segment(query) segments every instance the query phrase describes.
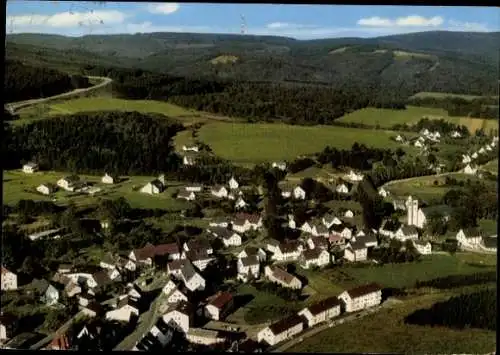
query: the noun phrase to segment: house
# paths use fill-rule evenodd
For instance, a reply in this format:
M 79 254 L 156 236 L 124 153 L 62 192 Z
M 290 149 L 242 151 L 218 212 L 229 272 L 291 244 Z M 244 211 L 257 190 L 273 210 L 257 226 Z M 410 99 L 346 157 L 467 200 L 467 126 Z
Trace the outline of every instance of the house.
M 406 205 L 407 201 L 405 200 L 400 199 L 396 199 L 392 201 L 394 209 L 395 210 L 406 210 Z
M 486 151 L 487 151 L 491 152 L 493 149 L 490 145 L 486 145 L 485 147 Z
M 305 308 L 298 312 L 298 315 L 302 316 L 306 318 L 308 327 L 312 327 L 318 324 L 328 321 L 333 318 L 338 316 L 341 311 L 341 300 L 334 296 L 315 303 Z
M 286 170 L 286 162 L 279 161 L 281 162 L 273 162 L 272 164 L 272 168 L 277 168 L 283 171 Z
M 350 170 L 349 174 L 345 177 L 348 179 L 353 182 L 357 182 L 362 181 L 364 177 L 363 174 L 357 173 L 356 173 L 352 170 Z
M 209 227 L 214 227 L 227 228 L 229 225 L 229 220 L 228 218 L 224 216 L 225 217 L 218 217 L 214 218 L 210 223 L 209 221 Z
M 413 240 L 412 241 L 413 245 L 418 252 L 423 255 L 430 255 L 432 252 L 432 247 L 430 242 L 429 241 L 423 242 L 425 241 Z
M 62 333 L 62 334 L 55 336 L 53 339 L 45 349 L 46 350 L 71 350 L 72 348 L 72 344 L 71 337 L 69 337 L 66 333 Z
M 17 275 L 9 270 L 2 266 L 1 269 L 1 291 L 17 290 Z
M 230 190 L 230 191 L 227 196 L 228 199 L 233 201 L 236 200 L 237 197 L 241 197 L 243 196 L 243 192 L 241 190 L 237 189 L 233 190 Z
M 296 223 L 293 215 L 291 214 L 290 214 L 287 216 L 288 220 L 288 224 L 287 222 L 286 226 L 291 229 L 296 229 Z
M 108 274 L 107 270 L 102 270 L 92 274 L 92 276 L 91 277 L 87 279 L 87 285 L 89 288 L 93 288 L 101 286 L 107 285 L 113 282 L 109 275 Z
M 352 218 L 354 217 L 354 213 L 350 210 L 346 210 L 348 211 L 345 211 L 344 216 L 346 218 Z
M 195 145 L 188 146 L 184 145 L 183 144 L 182 150 L 185 151 L 199 152 L 199 147 Z
M 322 219 L 323 224 L 329 229 L 334 225 L 338 225 L 342 224 L 342 221 L 333 215 L 329 214 L 326 214 Z
M 209 255 L 205 250 L 192 250 L 185 253 L 186 256 L 192 263 L 195 266 L 201 271 L 205 270 L 207 267 L 215 258 L 213 255 Z
M 163 321 L 168 325 L 173 328 L 186 334 L 187 334 L 193 321 L 194 313 L 193 306 L 188 302 L 181 301 L 176 304 L 170 306 L 166 313 L 162 317 Z
M 183 199 L 187 201 L 194 201 L 196 198 L 196 196 L 194 192 L 182 191 L 181 191 L 177 194 L 177 198 L 179 199 Z
M 203 185 L 195 184 L 187 186 L 184 187 L 184 189 L 185 191 L 190 192 L 202 192 L 203 190 Z
M 190 154 L 187 154 L 183 156 L 183 165 L 190 166 L 192 166 L 196 164 L 196 158 L 195 156 Z
M 252 256 L 256 256 L 258 258 L 259 262 L 263 262 L 266 261 L 267 256 L 265 251 L 263 249 L 254 247 L 247 247 L 236 256 L 239 258 L 243 258 Z
M 161 317 L 156 323 L 149 331 L 135 346 L 132 350 L 135 351 L 151 351 L 149 352 L 159 351 L 163 350 L 165 346 L 171 342 L 174 336 L 174 332 L 172 328 L 165 324 Z
M 451 137 L 454 138 L 461 138 L 461 136 L 460 132 L 456 131 L 454 131 L 451 133 Z
M 420 133 L 422 135 L 427 136 L 431 133 L 430 132 L 427 128 L 425 128 L 421 130 Z
M 237 209 L 241 209 L 244 208 L 247 204 L 243 199 L 242 197 L 239 197 L 235 204 L 235 208 Z
M 341 183 L 336 186 L 336 192 L 344 194 L 348 194 L 349 192 L 349 188 L 345 183 Z
M 239 188 L 239 184 L 234 177 L 231 177 L 231 178 L 228 183 L 230 189 L 233 190 L 237 189 Z
M 487 153 L 485 149 L 483 147 L 477 152 L 480 154 L 486 154 Z
M 475 175 L 476 174 L 478 169 L 476 168 L 471 167 L 470 163 L 469 165 L 468 163 L 464 169 L 464 174 L 473 175 Z
M 343 246 L 345 243 L 345 238 L 338 234 L 332 234 L 328 237 L 328 241 L 330 245 L 335 246 Z
M 216 228 L 209 229 L 208 231 L 215 236 L 221 239 L 225 247 L 236 246 L 240 246 L 242 242 L 241 236 L 235 232 L 230 230 L 226 228 L 220 228 L 214 227 Z
M 67 191 L 74 191 L 79 183 L 81 182 L 79 176 L 75 175 L 71 175 L 71 176 L 64 177 L 57 181 L 57 185 Z
M 378 194 L 384 198 L 387 198 L 385 197 L 389 196 L 389 192 L 382 187 L 380 189 L 379 187 Z
M 299 242 L 295 241 L 284 241 L 286 242 L 279 243 L 272 257 L 273 260 L 282 261 L 294 261 L 299 259 L 303 249 L 303 246 Z
M 16 331 L 17 330 L 18 322 L 17 318 L 13 315 L 6 313 L 1 312 L 0 317 L 0 345 L 5 343 L 10 339 L 12 338 Z
M 462 155 L 462 162 L 463 164 L 467 164 L 471 162 L 472 160 L 470 156 L 468 155 Z
M 484 249 L 491 252 L 497 252 L 497 236 L 492 236 L 494 237 L 487 237 L 483 238 L 482 246 L 483 248 Z
M 38 171 L 39 169 L 39 165 L 33 162 L 28 162 L 30 163 L 24 164 L 22 169 L 24 173 L 31 174 Z
M 223 186 L 214 186 L 211 190 L 211 194 L 219 198 L 226 198 L 228 195 L 228 190 Z
M 313 227 L 312 223 L 305 221 L 307 222 L 304 222 L 300 228 L 300 230 L 307 233 L 311 233 L 312 235 L 312 227 Z
M 300 186 L 296 186 L 293 190 L 293 197 L 296 199 L 302 199 L 302 200 L 306 199 L 306 193 L 304 189 Z
M 79 305 L 80 312 L 85 315 L 92 318 L 96 317 L 100 317 L 104 315 L 104 309 L 102 305 L 98 302 L 97 301 L 93 301 L 88 304 L 89 305 L 83 306 Z
M 258 279 L 260 275 L 260 263 L 258 257 L 255 255 L 250 255 L 250 256 L 238 258 L 237 265 L 238 274 L 237 278 L 243 282 L 247 282 L 251 278 Z
M 324 224 L 318 223 L 314 224 L 313 224 L 311 228 L 311 234 L 314 236 L 321 236 L 325 237 L 328 236 L 329 232 L 327 227 Z
M 304 328 L 305 320 L 302 316 L 295 314 L 272 324 L 260 331 L 257 335 L 258 341 L 262 343 L 264 342 L 272 346 L 273 346 L 285 340 L 289 339 L 302 332 Z
M 281 188 L 281 196 L 286 199 L 291 197 L 293 190 L 293 188 L 290 188 L 285 187 Z
M 401 226 L 401 222 L 394 220 L 385 220 L 379 229 L 379 233 L 384 236 L 386 236 L 390 238 L 393 238 L 395 234 Z
M 394 238 L 404 242 L 404 241 L 409 240 L 417 240 L 418 238 L 418 232 L 416 228 L 413 226 L 403 225 L 398 228 L 398 230 L 394 233 L 393 238 Z
M 76 283 L 69 281 L 65 286 L 64 290 L 69 298 L 71 298 L 82 292 L 82 290 L 81 286 Z
M 119 300 L 115 309 L 110 311 L 106 312 L 106 319 L 118 321 L 123 322 L 130 322 L 133 317 L 139 317 L 139 306 L 137 301 L 127 295 Z
M 95 301 L 95 296 L 87 292 L 82 292 L 84 293 L 79 294 L 77 298 L 78 300 L 78 304 L 82 306 L 87 306 L 93 302 Z
M 331 259 L 330 254 L 327 250 L 318 248 L 319 249 L 312 249 L 304 250 L 301 256 L 301 262 L 300 264 L 303 268 L 308 269 L 312 266 L 320 267 L 325 266 L 329 264 Z
M 183 246 L 183 250 L 187 252 L 190 251 L 203 251 L 207 253 L 209 255 L 213 254 L 213 249 L 210 243 L 207 239 L 203 239 L 199 238 L 201 239 L 191 239 L 185 242 Z
M 354 312 L 371 307 L 375 306 L 380 304 L 382 300 L 382 287 L 375 283 L 370 283 L 342 292 L 338 297 L 342 302 L 346 313 L 347 312 Z
M 183 301 L 187 302 L 188 300 L 187 292 L 183 292 L 172 280 L 169 280 L 165 286 L 162 290 L 162 291 L 166 296 L 166 300 L 167 304 L 175 304 L 179 302 Z
M 473 159 L 477 159 L 479 155 L 478 154 L 477 152 L 476 152 L 472 154 L 471 158 Z
M 476 248 L 480 246 L 482 242 L 482 231 L 478 228 L 469 228 L 467 229 L 460 229 L 456 235 L 456 239 L 461 247 L 468 248 Z
M 368 248 L 377 247 L 378 245 L 378 241 L 376 236 L 373 232 L 369 231 L 366 232 L 360 231 L 363 234 L 358 233 L 355 237 L 351 239 L 354 241 L 360 241 L 364 243 L 367 249 Z
M 328 249 L 328 242 L 326 238 L 319 236 L 312 236 L 307 239 L 306 243 L 310 250 L 311 249 Z
M 422 209 L 418 205 L 418 200 L 411 197 L 413 196 L 409 196 L 406 202 L 407 214 L 407 224 L 411 226 L 415 226 L 419 228 L 423 228 L 426 222 L 426 216 Z
M 56 239 L 60 238 L 60 234 L 59 232 L 63 230 L 60 228 L 56 228 L 58 229 L 51 229 L 28 235 L 28 238 L 33 241 L 34 241 L 41 238 L 47 238 Z
M 206 329 L 200 328 L 190 328 L 187 333 L 186 338 L 190 343 L 207 346 L 214 346 L 214 345 L 226 342 L 227 339 L 219 331 L 215 330 Z
M 298 289 L 302 289 L 302 282 L 296 277 L 292 275 L 280 268 L 275 266 L 266 266 L 264 274 L 268 278 L 270 282 L 276 283 L 282 286 L 287 288 Z
M 346 239 L 351 239 L 352 235 L 352 230 L 346 226 L 342 225 L 334 224 L 331 228 L 331 234 L 336 234 L 341 236 Z
M 164 177 L 163 175 L 156 179 L 155 179 L 149 182 L 143 187 L 141 188 L 140 192 L 142 193 L 153 194 L 157 194 L 161 193 L 166 189 Z
M 238 213 L 235 218 L 232 222 L 233 228 L 236 232 L 244 233 L 250 230 L 256 230 L 262 227 L 262 218 L 259 214 L 254 214 Z
M 143 294 L 143 292 L 139 286 L 135 283 L 128 283 L 127 286 L 127 296 L 128 296 L 134 300 L 138 301 L 141 298 Z
M 129 255 L 129 259 L 137 263 L 145 264 L 151 266 L 153 262 L 153 260 L 155 253 L 155 248 L 152 244 L 148 243 L 147 243 L 145 247 L 138 249 L 132 250 Z
M 204 308 L 204 313 L 207 318 L 214 320 L 220 320 L 224 319 L 227 314 L 233 309 L 234 305 L 234 300 L 232 294 L 224 291 L 225 292 L 219 292 L 209 298 L 207 303 Z
M 404 139 L 401 135 L 397 135 L 395 138 L 395 141 L 399 142 L 403 142 L 404 140 Z
M 104 173 L 106 174 L 102 177 L 101 182 L 105 184 L 114 184 L 118 182 L 118 177 L 114 175 L 109 175 L 108 173 Z
M 199 274 L 196 271 L 190 261 L 182 263 L 179 273 L 179 277 L 183 282 L 187 289 L 190 291 L 204 290 L 206 282 L 204 278 Z M 172 261 L 169 265 L 176 262 L 177 261 Z
M 59 290 L 47 281 L 43 279 L 35 279 L 29 286 L 30 291 L 34 291 L 38 295 L 40 296 L 40 300 L 48 306 L 53 305 L 57 303 L 60 297 Z
M 420 148 L 421 148 L 425 145 L 419 140 L 417 140 L 414 142 L 414 146 Z
M 44 195 L 49 195 L 53 193 L 57 190 L 57 186 L 55 184 L 49 183 L 43 183 L 36 188 L 37 191 Z
M 353 262 L 366 261 L 367 259 L 367 248 L 364 242 L 362 241 L 356 240 L 358 241 L 351 241 L 349 242 L 344 250 L 344 258 L 349 261 Z

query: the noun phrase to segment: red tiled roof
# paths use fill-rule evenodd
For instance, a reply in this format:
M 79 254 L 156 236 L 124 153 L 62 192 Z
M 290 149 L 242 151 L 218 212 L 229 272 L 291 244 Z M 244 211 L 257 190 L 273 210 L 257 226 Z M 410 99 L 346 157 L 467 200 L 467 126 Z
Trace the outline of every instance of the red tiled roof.
M 1 269 L 1 275 L 8 274 L 6 273 L 11 273 L 9 270 L 2 266 Z
M 161 256 L 167 254 L 175 254 L 179 253 L 180 249 L 177 243 L 169 243 L 167 244 L 163 244 L 157 245 L 154 247 L 154 251 L 155 255 L 159 255 Z
M 209 304 L 219 309 L 223 309 L 233 298 L 233 296 L 228 292 L 220 292 L 213 296 L 212 296 L 210 302 L 209 300 Z
M 66 350 L 70 349 L 71 346 L 68 338 L 66 334 L 63 334 L 59 336 L 54 338 L 50 344 L 49 348 L 55 350 Z
M 278 267 L 275 267 L 271 266 L 271 268 L 274 277 L 288 284 L 290 284 L 295 278 L 295 277 L 282 269 Z
M 255 224 L 260 220 L 261 216 L 257 214 L 239 213 L 237 214 L 236 215 L 236 219 L 239 220 L 244 220 L 242 221 L 248 220 L 250 223 Z

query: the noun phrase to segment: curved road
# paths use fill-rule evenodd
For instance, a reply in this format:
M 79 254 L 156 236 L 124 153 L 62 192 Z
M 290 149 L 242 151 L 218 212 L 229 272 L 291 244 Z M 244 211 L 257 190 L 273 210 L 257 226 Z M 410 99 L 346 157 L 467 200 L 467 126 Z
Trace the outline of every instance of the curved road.
M 68 98 L 72 96 L 80 94 L 84 92 L 88 92 L 93 91 L 99 89 L 108 85 L 112 82 L 112 79 L 104 77 L 87 76 L 87 78 L 96 80 L 101 80 L 100 83 L 91 87 L 85 88 L 76 89 L 72 91 L 44 98 L 28 100 L 10 103 L 5 105 L 5 108 L 11 112 L 11 114 L 14 114 L 20 109 L 52 100 L 59 99 Z

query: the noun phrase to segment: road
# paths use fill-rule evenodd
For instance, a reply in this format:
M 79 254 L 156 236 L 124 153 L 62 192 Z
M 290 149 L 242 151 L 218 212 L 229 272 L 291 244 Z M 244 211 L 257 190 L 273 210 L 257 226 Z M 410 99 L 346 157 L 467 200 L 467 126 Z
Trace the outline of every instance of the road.
M 93 91 L 99 89 L 108 85 L 112 82 L 112 79 L 106 77 L 102 77 L 88 76 L 89 79 L 100 80 L 102 81 L 98 84 L 88 88 L 78 89 L 68 92 L 57 95 L 44 98 L 28 100 L 10 103 L 5 105 L 5 108 L 13 114 L 20 109 L 28 107 L 37 104 L 43 103 L 52 100 L 59 99 L 68 98 L 72 96 L 78 95 L 84 92 L 88 92 Z
M 281 344 L 276 348 L 271 348 L 270 352 L 285 352 L 289 349 L 296 345 L 301 343 L 305 339 L 309 338 L 329 328 L 342 324 L 363 318 L 380 310 L 381 309 L 391 307 L 403 303 L 403 301 L 397 300 L 387 300 L 387 301 L 378 306 L 367 309 L 367 310 L 356 313 L 340 318 L 338 318 L 326 323 L 307 330 L 286 342 Z

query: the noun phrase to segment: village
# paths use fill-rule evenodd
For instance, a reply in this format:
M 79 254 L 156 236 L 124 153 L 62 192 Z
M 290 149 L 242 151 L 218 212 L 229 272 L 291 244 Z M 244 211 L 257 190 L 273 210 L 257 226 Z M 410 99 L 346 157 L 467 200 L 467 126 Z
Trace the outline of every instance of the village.
M 409 250 L 416 255 L 429 255 L 433 254 L 432 239 L 423 232 L 428 216 L 413 196 L 393 196 L 382 186 L 377 193 L 391 203 L 400 216 L 397 220 L 387 215 L 379 230 L 364 227 L 361 218 L 355 219 L 360 212 L 345 208 L 333 209 L 305 220 L 297 220 L 292 211 L 288 213 L 283 228 L 299 236 L 294 239 L 277 240 L 265 237 L 264 214 L 260 212 L 248 212 L 247 193 L 257 190 L 262 195 L 262 189 L 254 186 L 241 186 L 237 176 L 232 176 L 225 185 L 208 186 L 189 184 L 176 192 L 175 198 L 190 201 L 206 198 L 232 202 L 235 214 L 210 219 L 204 237 L 164 244 L 147 244 L 142 248 L 118 254 L 108 253 L 92 271 L 75 269 L 73 265 L 61 264 L 51 279 L 35 279 L 27 285 L 18 287 L 16 272 L 2 267 L 2 293 L 22 291 L 37 297 L 48 307 L 70 308 L 65 302 L 77 302 L 77 313 L 70 316 L 92 320 L 69 332 L 69 326 L 63 326 L 51 337 L 31 341 L 31 348 L 57 350 L 75 349 L 98 341 L 102 328 L 91 325 L 98 319 L 126 326 L 114 338 L 113 348 L 123 350 L 145 350 L 162 349 L 173 344 L 186 344 L 184 349 L 196 349 L 200 346 L 235 351 L 265 351 L 299 337 L 303 332 L 323 324 L 330 324 L 343 315 L 359 312 L 379 305 L 388 298 L 383 295 L 384 285 L 369 282 L 309 304 L 297 312 L 266 323 L 256 330 L 226 319 L 242 305 L 231 291 L 235 284 L 252 284 L 271 289 L 276 293 L 308 298 L 303 291 L 309 281 L 294 268 L 317 272 L 326 268 L 341 268 L 344 263 L 376 263 L 381 250 L 386 250 L 397 241 L 401 250 Z M 50 197 L 58 190 L 94 195 L 102 192 L 102 187 L 94 187 L 75 174 L 36 186 L 36 192 Z M 477 229 L 459 229 L 454 238 L 458 249 L 481 252 L 496 252 L 496 236 L 489 236 Z M 26 348 L 26 333 L 16 334 L 16 318 L 2 313 L 0 339 L 5 349 Z M 363 173 L 349 169 L 332 189 L 341 196 L 350 194 L 364 178 Z M 282 200 L 312 203 L 309 193 L 302 185 L 289 183 L 280 185 Z M 478 169 L 471 164 L 480 155 L 493 150 L 499 141 L 495 136 L 491 143 L 463 158 L 463 174 L 475 175 Z M 165 192 L 168 182 L 161 175 L 136 190 L 136 194 L 159 195 Z M 65 228 L 56 228 L 28 235 L 31 241 L 65 238 Z M 184 146 L 184 165 L 195 164 L 193 157 L 199 150 L 197 146 Z M 414 142 L 424 148 L 425 140 L 439 140 L 439 135 L 425 130 Z M 106 173 L 100 180 L 103 187 L 120 183 L 120 177 Z M 26 163 L 21 170 L 28 175 L 38 173 L 37 163 Z M 286 173 L 286 162 L 274 162 L 270 167 Z M 110 228 L 110 220 L 100 220 L 100 229 L 104 232 Z M 226 255 L 232 255 L 234 263 L 220 262 Z M 214 277 L 214 273 L 223 273 L 224 277 Z M 397 141 L 406 142 L 399 135 Z M 110 285 L 116 292 L 109 293 Z

